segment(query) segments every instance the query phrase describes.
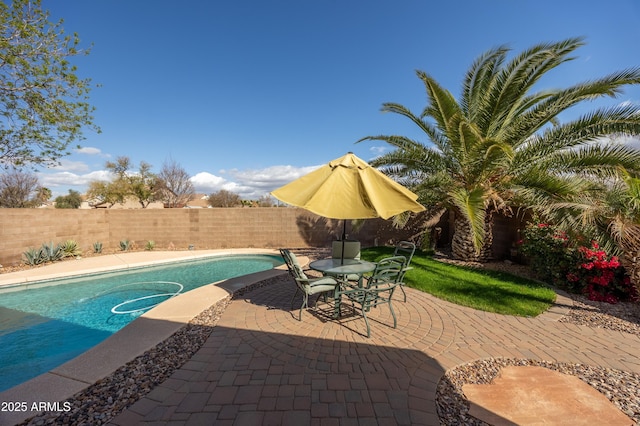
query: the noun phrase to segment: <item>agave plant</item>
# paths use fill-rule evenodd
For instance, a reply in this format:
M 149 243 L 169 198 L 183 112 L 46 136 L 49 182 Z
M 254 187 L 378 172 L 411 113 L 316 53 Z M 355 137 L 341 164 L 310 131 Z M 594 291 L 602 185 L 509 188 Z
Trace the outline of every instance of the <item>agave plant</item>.
M 41 263 L 42 263 L 41 252 L 41 250 L 36 248 L 29 248 L 27 251 L 23 252 L 24 259 L 24 263 L 31 266 L 37 265 Z
M 60 244 L 61 250 L 63 251 L 64 257 L 73 257 L 78 256 L 82 254 L 82 252 L 78 245 L 78 243 L 74 240 L 68 240 Z
M 48 243 L 44 243 L 40 249 L 40 254 L 44 262 L 51 262 L 59 260 L 64 257 L 64 252 L 60 245 L 56 245 L 52 242 Z
M 145 250 L 150 251 L 154 249 L 156 244 L 155 243 L 153 240 L 148 240 L 145 246 Z
M 103 246 L 102 242 L 98 241 L 94 243 L 93 244 L 93 249 L 96 254 L 102 253 L 102 250 Z
M 131 244 L 129 240 L 121 240 L 119 244 L 121 251 L 127 251 L 131 248 L 130 247 Z

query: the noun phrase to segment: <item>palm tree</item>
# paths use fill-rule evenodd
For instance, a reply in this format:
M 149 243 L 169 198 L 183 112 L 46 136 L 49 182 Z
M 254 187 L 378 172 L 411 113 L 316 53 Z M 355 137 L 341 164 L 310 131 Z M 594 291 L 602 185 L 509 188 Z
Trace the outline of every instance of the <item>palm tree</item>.
M 510 50 L 503 46 L 490 50 L 479 57 L 467 71 L 459 101 L 424 71 L 416 71 L 426 88 L 427 105 L 419 116 L 400 104 L 386 102 L 381 110 L 399 114 L 411 120 L 426 134 L 430 143 L 423 143 L 404 136 L 369 136 L 360 140 L 379 140 L 391 144 L 395 149 L 371 162 L 412 186 L 421 194 L 421 201 L 426 205 L 452 209 L 455 213 L 455 227 L 452 249 L 454 256 L 468 260 L 485 260 L 490 252 L 492 215 L 499 211 L 508 211 L 516 205 L 547 211 L 557 204 L 594 190 L 591 178 L 606 179 L 616 175 L 621 167 L 635 174 L 640 167 L 640 153 L 624 145 L 611 143 L 609 137 L 613 135 L 640 135 L 640 114 L 638 108 L 625 104 L 599 109 L 566 123 L 560 123 L 559 114 L 580 103 L 607 96 L 616 97 L 624 86 L 640 83 L 640 68 L 627 69 L 596 80 L 580 83 L 564 89 L 533 91 L 534 87 L 547 72 L 572 59 L 571 53 L 584 44 L 582 38 L 572 38 L 563 41 L 536 45 L 507 61 Z

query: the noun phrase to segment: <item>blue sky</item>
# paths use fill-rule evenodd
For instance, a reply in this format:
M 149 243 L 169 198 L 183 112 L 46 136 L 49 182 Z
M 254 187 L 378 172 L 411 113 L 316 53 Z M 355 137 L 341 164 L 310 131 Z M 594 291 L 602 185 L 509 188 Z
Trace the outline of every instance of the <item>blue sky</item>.
M 516 53 L 538 43 L 585 35 L 587 45 L 577 51 L 577 59 L 551 72 L 542 87 L 564 87 L 640 64 L 640 4 L 634 0 L 591 1 L 555 0 L 524 1 L 500 0 L 435 2 L 414 0 L 382 1 L 235 0 L 231 1 L 188 0 L 183 2 L 160 0 L 43 0 L 54 21 L 63 17 L 66 33 L 78 32 L 84 47 L 92 46 L 90 56 L 75 58 L 81 76 L 91 78 L 96 87 L 91 94 L 95 120 L 103 133 L 86 132 L 82 150 L 64 158 L 60 167 L 42 170 L 38 178 L 57 195 L 66 194 L 69 188 L 85 192 L 89 180 L 105 178 L 104 162 L 127 155 L 136 165 L 145 160 L 158 172 L 165 160 L 174 159 L 190 174 L 198 191 L 208 193 L 224 188 L 255 199 L 320 165 L 351 151 L 368 161 L 389 147 L 381 143 L 355 141 L 367 135 L 402 134 L 424 139 L 405 119 L 379 111 L 383 102 L 398 102 L 417 112 L 424 107 L 425 91 L 414 70 L 426 71 L 458 97 L 463 76 L 475 58 L 489 49 L 507 43 Z M 588 105 L 588 109 L 624 102 L 640 103 L 640 88 L 628 89 L 617 99 Z M 563 119 L 572 119 L 584 110 L 570 111 Z

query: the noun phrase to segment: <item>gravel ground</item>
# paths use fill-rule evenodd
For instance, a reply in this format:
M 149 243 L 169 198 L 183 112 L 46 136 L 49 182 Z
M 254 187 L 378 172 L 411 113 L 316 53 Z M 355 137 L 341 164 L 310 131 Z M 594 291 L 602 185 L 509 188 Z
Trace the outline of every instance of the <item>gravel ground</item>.
M 26 421 L 22 425 L 44 425 L 53 424 L 76 425 L 100 425 L 106 423 L 167 378 L 196 352 L 209 336 L 213 327 L 231 299 L 227 298 L 211 307 L 174 335 L 151 350 L 127 364 L 108 377 L 96 383 L 69 400 L 73 410 L 63 413 L 46 413 Z M 459 366 L 448 371 L 439 382 L 436 401 L 442 425 L 483 425 L 487 424 L 468 415 L 468 404 L 461 389 L 464 384 L 490 383 L 502 367 L 512 365 L 537 365 L 577 376 L 604 394 L 626 414 L 640 424 L 640 375 L 627 372 L 578 364 L 555 363 L 521 359 L 486 359 Z M 613 305 L 589 301 L 579 296 L 574 296 L 574 306 L 561 321 L 594 327 L 600 327 L 640 335 L 640 304 L 621 304 Z M 497 263 L 474 266 L 505 270 L 527 276 L 528 271 L 520 265 Z M 327 251 L 299 250 L 298 254 L 312 258 L 326 256 Z M 256 287 L 252 286 L 233 297 L 237 297 Z M 269 279 L 255 286 L 270 285 Z

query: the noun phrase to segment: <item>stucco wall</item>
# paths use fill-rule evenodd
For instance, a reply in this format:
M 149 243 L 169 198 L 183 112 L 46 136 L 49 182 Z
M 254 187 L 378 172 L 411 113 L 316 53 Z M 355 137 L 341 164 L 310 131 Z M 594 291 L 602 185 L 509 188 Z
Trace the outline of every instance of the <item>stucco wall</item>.
M 260 248 L 301 247 L 325 247 L 342 233 L 342 221 L 327 219 L 296 208 L 221 208 L 217 209 L 147 209 L 125 210 L 97 209 L 89 210 L 35 209 L 0 209 L 0 264 L 11 265 L 21 262 L 23 252 L 32 247 L 40 247 L 43 243 L 76 240 L 84 251 L 92 251 L 93 242 L 102 241 L 104 253 L 119 251 L 119 242 L 126 239 L 132 241 L 139 248 L 143 248 L 147 241 L 154 240 L 157 250 L 170 248 L 185 249 L 192 245 L 197 249 L 206 249 L 252 247 Z M 404 230 L 394 229 L 389 221 L 371 219 L 357 232 L 350 231 L 350 223 L 347 228 L 348 237 L 361 241 L 363 247 L 393 243 L 402 239 L 413 238 L 418 234 L 420 221 L 416 220 Z

